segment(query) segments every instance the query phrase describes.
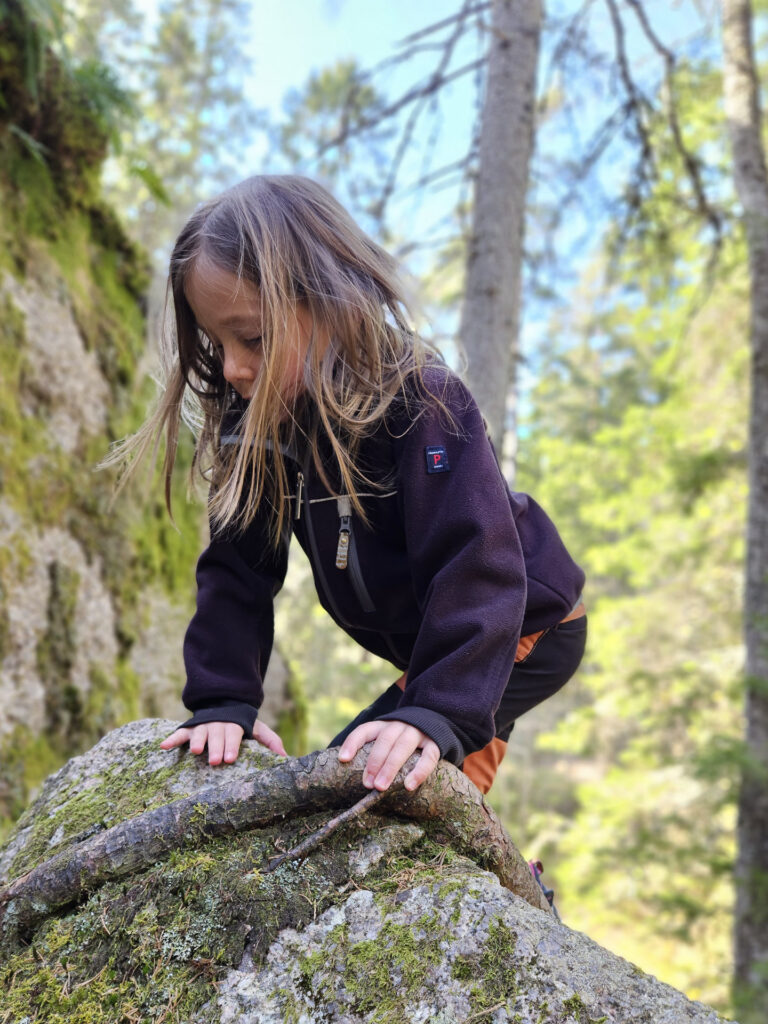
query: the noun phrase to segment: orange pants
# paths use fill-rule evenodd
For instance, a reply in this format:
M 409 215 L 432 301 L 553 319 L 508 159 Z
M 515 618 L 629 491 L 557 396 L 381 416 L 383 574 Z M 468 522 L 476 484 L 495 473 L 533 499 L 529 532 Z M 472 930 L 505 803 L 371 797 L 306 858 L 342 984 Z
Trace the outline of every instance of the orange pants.
M 507 740 L 496 736 L 484 748 L 467 756 L 464 761 L 462 769 L 475 784 L 482 793 L 487 793 L 490 789 L 507 748 Z M 520 665 L 528 660 L 550 630 L 546 629 L 520 638 L 515 657 L 515 665 Z M 581 603 L 557 625 L 585 617 L 585 605 Z M 400 689 L 405 690 L 406 672 L 395 683 Z M 565 681 L 565 679 L 550 692 L 556 692 Z M 546 693 L 539 699 L 544 699 L 550 694 Z

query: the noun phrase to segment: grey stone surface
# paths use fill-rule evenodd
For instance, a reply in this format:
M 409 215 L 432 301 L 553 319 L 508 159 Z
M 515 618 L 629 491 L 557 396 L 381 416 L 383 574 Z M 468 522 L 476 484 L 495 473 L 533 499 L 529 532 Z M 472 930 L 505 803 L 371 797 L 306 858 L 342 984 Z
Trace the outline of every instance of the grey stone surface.
M 456 1024 L 475 1021 L 518 1024 L 716 1024 L 721 1019 L 713 1009 L 694 1002 L 512 894 L 473 861 L 444 847 L 433 828 L 374 815 L 337 833 L 303 862 L 290 862 L 271 874 L 263 872 L 269 857 L 319 825 L 327 814 L 285 820 L 241 836 L 197 841 L 133 878 L 105 883 L 82 903 L 41 927 L 15 950 L 8 999 L 36 1024 L 66 1019 L 69 978 L 76 990 L 99 985 L 101 963 L 120 973 L 121 999 L 98 1017 L 109 1024 L 126 1019 L 154 1019 L 158 1005 L 178 1004 L 195 989 L 179 1024 Z M 163 752 L 158 744 L 175 726 L 170 720 L 143 720 L 120 728 L 49 778 L 0 856 L 0 882 L 89 835 L 159 804 L 262 771 L 279 760 L 255 742 L 247 742 L 236 764 L 214 768 L 183 750 Z M 42 964 L 52 979 L 46 998 L 65 999 L 60 1009 L 38 1013 L 33 984 Z M 91 997 L 100 1014 L 97 988 Z
M 443 883 L 416 887 L 394 900 L 377 899 L 371 891 L 359 890 L 302 930 L 285 929 L 269 949 L 265 965 L 257 968 L 247 962 L 228 974 L 221 985 L 215 1005 L 223 1024 L 281 1024 L 288 1020 L 301 1024 L 330 1020 L 343 1024 L 371 1024 L 380 1020 L 432 1024 L 456 1024 L 473 1019 L 520 1024 L 585 1024 L 599 1021 L 631 1024 L 719 1024 L 719 1014 L 650 976 L 502 888 L 495 876 L 469 867 L 464 884 L 445 893 Z M 439 956 L 409 992 L 406 969 L 398 969 L 397 938 L 410 933 L 417 947 L 437 946 Z M 365 944 L 374 944 L 392 983 L 389 992 L 369 977 L 369 992 L 360 989 L 360 972 L 355 969 L 356 952 L 373 953 Z M 199 1024 L 211 1020 L 211 1004 Z
M 6 294 L 25 316 L 30 372 L 28 390 L 35 398 L 44 401 L 48 411 L 47 424 L 50 439 L 68 453 L 74 452 L 82 435 L 100 434 L 105 429 L 110 390 L 99 368 L 96 352 L 87 351 L 73 314 L 64 282 L 50 281 L 52 287 L 44 288 L 33 282 L 21 283 L 7 273 L 0 280 L 0 295 Z
M 96 558 L 88 558 L 80 545 L 71 534 L 60 528 L 35 529 L 5 503 L 0 501 L 0 547 L 8 552 L 11 559 L 18 558 L 24 562 L 24 569 L 18 573 L 19 580 L 9 586 L 5 599 L 8 627 L 4 657 L 0 666 L 0 740 L 20 723 L 37 733 L 46 729 L 46 691 L 38 663 L 38 648 L 47 628 L 47 613 L 52 585 L 50 571 L 53 564 L 65 568 L 78 583 L 73 623 L 76 641 L 70 675 L 71 684 L 85 698 L 90 690 L 94 669 L 110 675 L 114 672 L 118 646 L 115 631 L 115 615 L 112 599 L 103 582 L 100 561 Z
M 85 754 L 73 758 L 46 780 L 39 795 L 20 820 L 8 843 L 0 849 L 0 885 L 9 879 L 9 869 L 32 835 L 47 832 L 46 823 L 67 821 L 67 807 L 80 802 L 87 790 L 99 794 L 109 776 L 119 785 L 121 780 L 114 780 L 115 769 L 124 775 L 125 785 L 140 790 L 145 781 L 147 796 L 155 803 L 169 802 L 205 788 L 245 778 L 260 768 L 278 759 L 256 741 L 243 742 L 240 756 L 234 765 L 211 767 L 204 756 L 191 757 L 186 748 L 167 751 L 160 749 L 159 743 L 177 728 L 176 720 L 146 719 L 130 723 L 111 732 Z M 103 830 L 122 821 L 119 804 L 107 800 L 99 810 L 99 821 L 93 823 L 94 829 Z M 46 858 L 59 852 L 74 839 L 63 835 L 63 826 L 59 824 L 51 831 L 44 848 Z

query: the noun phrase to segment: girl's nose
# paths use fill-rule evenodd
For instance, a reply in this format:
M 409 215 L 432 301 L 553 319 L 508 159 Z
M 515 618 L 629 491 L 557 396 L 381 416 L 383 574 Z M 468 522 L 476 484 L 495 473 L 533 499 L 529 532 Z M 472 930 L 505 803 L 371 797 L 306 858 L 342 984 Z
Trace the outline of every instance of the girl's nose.
M 253 354 L 243 349 L 232 346 L 226 346 L 224 354 L 224 359 L 222 371 L 225 379 L 235 388 L 239 384 L 254 381 L 256 373 L 253 364 Z

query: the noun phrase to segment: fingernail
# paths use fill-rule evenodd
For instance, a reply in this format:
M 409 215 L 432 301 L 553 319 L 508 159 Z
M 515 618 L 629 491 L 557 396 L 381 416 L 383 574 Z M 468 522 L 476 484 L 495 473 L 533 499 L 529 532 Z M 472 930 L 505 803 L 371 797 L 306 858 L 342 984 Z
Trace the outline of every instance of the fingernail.
M 363 785 L 369 788 L 373 786 L 374 782 L 373 777 L 369 774 L 365 774 L 363 778 Z

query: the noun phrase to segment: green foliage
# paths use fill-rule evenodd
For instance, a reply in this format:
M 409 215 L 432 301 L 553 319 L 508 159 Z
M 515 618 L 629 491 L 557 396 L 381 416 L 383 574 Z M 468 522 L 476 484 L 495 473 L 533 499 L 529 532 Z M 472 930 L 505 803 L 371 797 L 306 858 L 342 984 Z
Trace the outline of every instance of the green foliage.
M 16 147 L 48 169 L 57 190 L 68 201 L 85 201 L 98 193 L 98 175 L 110 141 L 116 139 L 124 121 L 135 114 L 133 103 L 109 67 L 95 61 L 72 63 L 64 42 L 64 5 L 53 0 L 2 0 L 0 7 L 0 97 L 0 151 Z M 21 186 L 26 183 L 12 176 L 11 181 Z
M 300 756 L 312 748 L 308 746 L 307 735 L 309 716 L 309 711 L 304 682 L 293 668 L 289 672 L 284 691 L 286 703 L 278 718 L 275 728 L 282 740 L 288 754 L 292 756 Z
M 171 240 L 195 205 L 242 176 L 243 155 L 260 120 L 244 84 L 249 65 L 245 44 L 253 8 L 242 0 L 171 0 L 158 5 L 155 24 L 143 23 L 133 46 L 127 46 L 116 26 L 131 25 L 137 9 L 125 0 L 107 0 L 108 19 L 102 18 L 101 5 L 89 0 L 79 0 L 91 33 L 76 35 L 80 51 L 100 60 L 110 59 L 131 84 L 134 99 L 143 116 L 131 124 L 124 122 L 102 179 L 105 196 L 138 241 L 151 254 L 160 274 Z M 151 307 L 159 308 L 162 298 L 159 279 L 150 295 Z
M 727 233 L 709 293 L 703 292 L 711 251 L 686 209 L 688 183 L 668 138 L 659 148 L 661 179 L 642 212 L 652 227 L 629 235 L 620 262 L 612 262 L 614 239 L 551 335 L 563 339 L 537 358 L 541 367 L 521 445 L 518 486 L 533 493 L 553 515 L 574 555 L 586 569 L 590 640 L 583 670 L 569 689 L 567 714 L 553 731 L 541 737 L 536 759 L 559 760 L 560 786 L 549 784 L 560 806 L 532 813 L 520 842 L 535 847 L 551 871 L 564 917 L 612 949 L 696 997 L 726 1009 L 729 973 L 735 814 L 733 788 L 739 772 L 743 658 L 741 632 L 746 482 L 747 329 L 748 307 L 743 241 L 735 230 Z M 683 68 L 680 79 L 681 116 L 690 145 L 723 153 L 718 77 L 704 69 Z

